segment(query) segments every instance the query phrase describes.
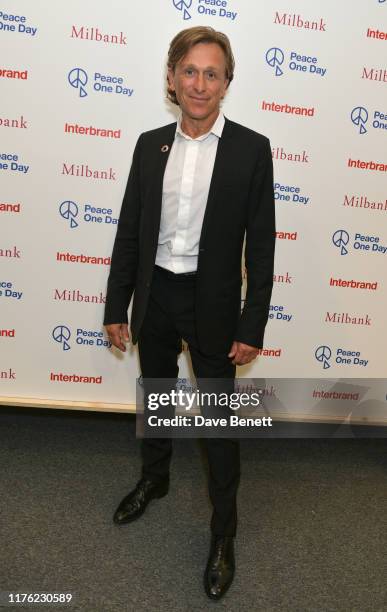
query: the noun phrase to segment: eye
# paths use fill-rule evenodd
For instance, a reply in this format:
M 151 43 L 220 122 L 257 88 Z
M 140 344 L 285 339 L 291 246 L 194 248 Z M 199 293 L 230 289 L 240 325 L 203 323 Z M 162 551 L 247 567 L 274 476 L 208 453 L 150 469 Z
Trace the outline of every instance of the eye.
M 185 74 L 188 76 L 192 76 L 194 73 L 193 69 L 189 68 L 188 68 L 185 70 Z
M 207 75 L 210 80 L 216 79 L 215 78 L 216 76 L 214 72 L 208 72 Z

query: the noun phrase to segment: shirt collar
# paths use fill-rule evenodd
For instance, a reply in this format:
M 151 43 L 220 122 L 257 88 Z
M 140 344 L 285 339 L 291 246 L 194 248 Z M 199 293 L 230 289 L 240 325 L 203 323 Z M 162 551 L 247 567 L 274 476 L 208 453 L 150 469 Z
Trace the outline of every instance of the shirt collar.
M 221 138 L 223 130 L 225 123 L 225 118 L 223 113 L 219 111 L 219 114 L 216 120 L 212 126 L 209 132 L 198 137 L 194 139 L 184 133 L 181 127 L 181 123 L 182 117 L 181 112 L 178 118 L 177 123 L 176 133 L 183 137 L 187 140 L 201 141 L 207 138 L 209 134 L 213 134 L 219 138 Z

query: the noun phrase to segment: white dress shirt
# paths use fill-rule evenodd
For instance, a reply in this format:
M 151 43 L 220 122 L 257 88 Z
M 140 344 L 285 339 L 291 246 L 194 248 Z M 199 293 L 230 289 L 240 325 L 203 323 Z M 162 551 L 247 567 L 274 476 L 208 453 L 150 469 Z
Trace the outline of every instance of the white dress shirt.
M 200 235 L 214 166 L 218 143 L 221 136 L 225 122 L 224 116 L 221 112 L 209 132 L 194 139 L 185 134 L 181 127 L 181 115 L 178 120 L 175 137 L 169 156 L 163 180 L 162 205 L 158 245 L 156 256 L 156 264 L 175 273 L 191 272 L 196 270 L 198 257 Z

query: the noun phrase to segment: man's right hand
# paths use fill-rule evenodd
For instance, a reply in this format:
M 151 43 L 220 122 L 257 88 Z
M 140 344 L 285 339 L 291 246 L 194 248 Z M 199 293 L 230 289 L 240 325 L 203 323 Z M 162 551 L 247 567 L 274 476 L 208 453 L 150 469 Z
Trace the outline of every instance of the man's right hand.
M 128 324 L 124 323 L 119 323 L 115 324 L 110 324 L 105 326 L 106 330 L 109 340 L 113 345 L 125 353 L 126 347 L 124 343 L 130 341 L 129 331 L 128 328 Z

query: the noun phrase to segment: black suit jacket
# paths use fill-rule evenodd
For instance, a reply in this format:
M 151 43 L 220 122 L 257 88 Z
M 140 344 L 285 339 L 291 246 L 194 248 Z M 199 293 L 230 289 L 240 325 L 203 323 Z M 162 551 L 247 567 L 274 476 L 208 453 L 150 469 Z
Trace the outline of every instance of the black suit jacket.
M 196 287 L 196 322 L 199 344 L 202 350 L 210 353 L 229 352 L 233 339 L 262 349 L 265 326 L 267 322 L 273 282 L 273 269 L 275 238 L 275 224 L 272 158 L 269 139 L 245 127 L 226 119 L 222 135 L 219 141 L 200 238 Z M 131 322 L 132 343 L 136 344 L 147 307 L 158 242 L 161 211 L 163 178 L 169 152 L 174 140 L 176 123 L 141 134 L 136 145 L 121 210 L 113 251 L 107 293 L 104 324 L 128 322 L 127 310 L 134 292 Z M 241 271 L 242 248 L 246 235 L 245 264 L 247 272 L 247 292 L 242 314 L 240 308 L 242 276 Z M 162 151 L 164 144 L 169 146 L 167 153 Z

